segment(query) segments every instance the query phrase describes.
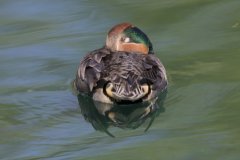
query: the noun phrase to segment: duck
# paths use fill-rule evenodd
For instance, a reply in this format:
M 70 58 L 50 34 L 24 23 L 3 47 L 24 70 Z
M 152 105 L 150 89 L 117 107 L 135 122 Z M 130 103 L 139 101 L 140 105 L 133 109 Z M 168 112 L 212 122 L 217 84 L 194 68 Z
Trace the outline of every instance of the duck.
M 107 35 L 105 44 L 102 48 L 91 51 L 81 60 L 77 71 L 75 80 L 73 82 L 74 87 L 78 94 L 90 95 L 94 101 L 113 104 L 130 104 L 143 102 L 152 100 L 158 96 L 158 94 L 166 90 L 168 84 L 166 71 L 164 66 L 154 52 L 152 44 L 147 35 L 137 27 L 130 23 L 126 22 L 113 26 L 109 31 Z

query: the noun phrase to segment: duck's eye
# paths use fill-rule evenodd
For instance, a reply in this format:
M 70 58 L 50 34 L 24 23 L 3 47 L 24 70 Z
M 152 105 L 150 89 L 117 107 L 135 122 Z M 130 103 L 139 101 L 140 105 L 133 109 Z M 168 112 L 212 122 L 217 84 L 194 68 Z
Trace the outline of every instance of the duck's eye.
M 122 40 L 125 44 L 126 43 L 130 42 L 130 38 L 129 37 L 126 37 L 122 38 Z

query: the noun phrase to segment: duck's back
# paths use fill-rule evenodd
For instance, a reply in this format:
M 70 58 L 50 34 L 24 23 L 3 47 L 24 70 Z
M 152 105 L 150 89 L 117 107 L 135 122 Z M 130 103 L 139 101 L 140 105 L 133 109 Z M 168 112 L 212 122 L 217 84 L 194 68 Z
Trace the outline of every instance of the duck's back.
M 157 96 L 157 93 L 165 89 L 167 85 L 167 81 L 166 74 L 165 70 L 162 64 L 156 56 L 152 54 L 129 53 L 127 52 L 112 52 L 105 48 L 101 48 L 103 49 L 96 50 L 90 53 L 81 61 L 76 78 L 75 83 L 76 88 L 79 92 L 83 92 L 90 93 L 95 100 L 111 103 L 109 102 L 132 101 L 130 102 L 139 101 L 143 101 L 151 99 Z

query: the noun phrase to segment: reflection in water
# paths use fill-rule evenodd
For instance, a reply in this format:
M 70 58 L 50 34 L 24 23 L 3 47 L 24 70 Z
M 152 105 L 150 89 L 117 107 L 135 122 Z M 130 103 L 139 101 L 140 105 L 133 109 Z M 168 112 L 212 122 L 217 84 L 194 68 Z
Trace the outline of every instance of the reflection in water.
M 97 130 L 101 131 L 106 132 L 109 136 L 114 137 L 108 130 L 109 126 L 113 126 L 121 128 L 126 128 L 135 129 L 142 125 L 147 119 L 150 119 L 149 123 L 146 128 L 145 131 L 147 131 L 153 122 L 156 116 L 157 116 L 162 112 L 165 110 L 163 106 L 167 93 L 167 91 L 162 92 L 159 96 L 152 100 L 147 102 L 134 104 L 128 104 L 120 105 L 103 103 L 95 101 L 92 100 L 92 98 L 85 95 L 78 95 L 78 99 L 81 110 L 81 112 L 86 120 L 91 123 L 93 127 Z

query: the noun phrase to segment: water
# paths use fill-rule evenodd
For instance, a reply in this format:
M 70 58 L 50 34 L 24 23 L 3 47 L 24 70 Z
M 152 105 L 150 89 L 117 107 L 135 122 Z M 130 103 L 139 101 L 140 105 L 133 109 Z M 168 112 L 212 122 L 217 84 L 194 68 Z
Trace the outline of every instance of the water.
M 240 111 L 240 74 L 239 70 L 240 48 L 240 0 L 188 0 L 154 1 L 150 2 L 146 0 L 136 1 L 111 1 L 107 0 L 101 1 L 54 0 L 50 1 L 18 0 L 1 0 L 0 5 L 0 124 L 0 156 L 2 160 L 15 159 L 127 159 L 145 159 L 228 159 L 235 160 L 239 159 L 240 141 L 239 117 Z M 167 97 L 164 105 L 165 111 L 160 113 L 147 132 L 143 132 L 147 124 L 142 125 L 136 129 L 123 129 L 111 127 L 111 133 L 117 137 L 113 138 L 103 132 L 97 131 L 81 115 L 77 97 L 72 93 L 71 82 L 74 78 L 79 61 L 87 52 L 101 47 L 104 43 L 107 31 L 114 25 L 124 21 L 128 21 L 133 23 L 143 30 L 150 38 L 155 50 L 167 69 L 170 84 Z

